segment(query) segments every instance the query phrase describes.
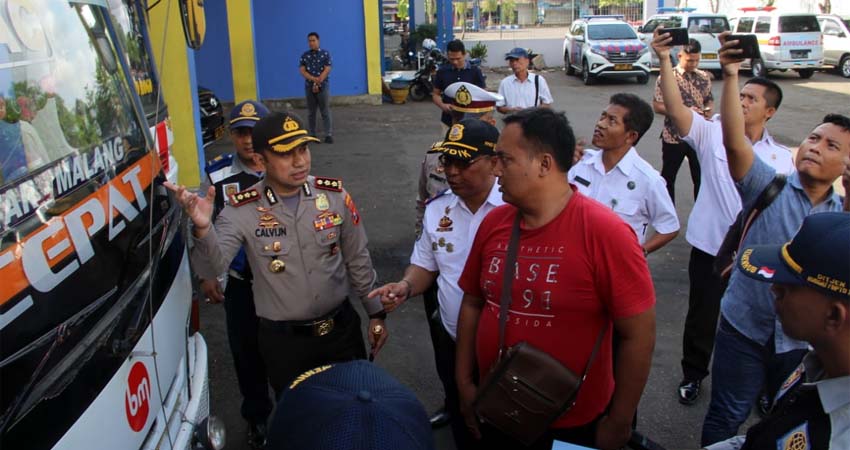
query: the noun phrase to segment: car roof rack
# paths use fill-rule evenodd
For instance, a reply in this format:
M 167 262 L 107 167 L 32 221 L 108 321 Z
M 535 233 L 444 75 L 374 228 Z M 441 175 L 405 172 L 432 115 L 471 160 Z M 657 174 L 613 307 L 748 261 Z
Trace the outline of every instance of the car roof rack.
M 679 12 L 693 12 L 697 10 L 697 8 L 693 7 L 658 7 L 657 10 L 658 13 Z
M 583 15 L 579 17 L 582 19 L 588 20 L 605 19 L 611 19 L 624 20 L 624 15 Z

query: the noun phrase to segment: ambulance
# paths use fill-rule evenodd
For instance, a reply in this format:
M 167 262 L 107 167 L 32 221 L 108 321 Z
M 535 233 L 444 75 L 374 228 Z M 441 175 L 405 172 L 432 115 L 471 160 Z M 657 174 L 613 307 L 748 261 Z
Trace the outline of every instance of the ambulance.
M 0 337 L 0 449 L 221 449 L 225 438 L 220 421 L 210 414 L 206 344 L 199 330 L 187 257 L 185 221 L 175 200 L 161 184 L 168 179 L 176 180 L 177 164 L 172 154 L 173 135 L 151 56 L 145 10 L 148 5 L 140 0 L 0 0 Z M 184 10 L 199 2 L 183 0 Z

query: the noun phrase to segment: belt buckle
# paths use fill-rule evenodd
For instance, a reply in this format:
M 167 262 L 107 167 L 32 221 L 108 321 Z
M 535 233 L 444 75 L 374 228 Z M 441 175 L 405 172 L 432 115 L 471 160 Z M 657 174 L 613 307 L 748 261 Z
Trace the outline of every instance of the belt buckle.
M 314 334 L 317 336 L 324 336 L 330 333 L 333 329 L 335 324 L 334 319 L 329 319 L 323 320 L 314 324 Z

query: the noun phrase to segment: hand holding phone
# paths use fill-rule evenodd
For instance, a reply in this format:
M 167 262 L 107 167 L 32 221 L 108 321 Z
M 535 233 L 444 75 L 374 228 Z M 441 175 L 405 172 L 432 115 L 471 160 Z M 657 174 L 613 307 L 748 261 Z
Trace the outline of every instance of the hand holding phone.
M 672 37 L 672 41 L 668 44 L 672 46 L 676 46 L 687 45 L 689 42 L 689 37 L 687 28 L 679 27 L 681 28 L 666 28 L 662 29 L 661 33 L 667 33 Z
M 737 56 L 743 59 L 760 58 L 760 54 L 758 42 L 756 36 L 751 34 L 733 34 L 726 37 L 726 42 L 733 41 L 738 41 L 737 45 L 730 48 L 741 49 L 742 53 Z

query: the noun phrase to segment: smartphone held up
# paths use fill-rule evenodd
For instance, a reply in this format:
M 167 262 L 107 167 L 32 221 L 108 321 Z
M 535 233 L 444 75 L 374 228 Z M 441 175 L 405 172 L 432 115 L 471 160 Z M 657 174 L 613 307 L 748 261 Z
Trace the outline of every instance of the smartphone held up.
M 760 58 L 760 54 L 758 42 L 756 36 L 751 34 L 731 34 L 726 37 L 726 42 L 732 41 L 736 41 L 739 43 L 732 48 L 743 50 L 738 56 L 743 59 Z

